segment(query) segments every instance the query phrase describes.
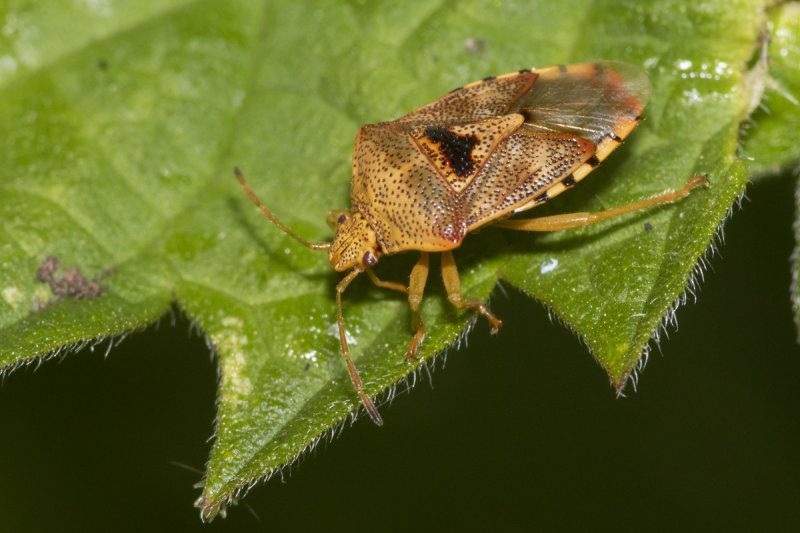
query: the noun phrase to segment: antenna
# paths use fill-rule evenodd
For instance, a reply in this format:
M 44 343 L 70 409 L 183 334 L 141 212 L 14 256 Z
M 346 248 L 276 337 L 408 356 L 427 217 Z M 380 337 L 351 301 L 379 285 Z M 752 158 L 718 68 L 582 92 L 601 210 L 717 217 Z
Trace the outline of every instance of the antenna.
M 307 248 L 314 250 L 326 250 L 330 248 L 331 242 L 310 242 L 304 239 L 295 233 L 278 219 L 259 199 L 248 185 L 243 175 L 238 167 L 234 167 L 234 172 L 236 177 L 244 191 L 251 201 L 260 209 L 262 213 L 285 233 Z

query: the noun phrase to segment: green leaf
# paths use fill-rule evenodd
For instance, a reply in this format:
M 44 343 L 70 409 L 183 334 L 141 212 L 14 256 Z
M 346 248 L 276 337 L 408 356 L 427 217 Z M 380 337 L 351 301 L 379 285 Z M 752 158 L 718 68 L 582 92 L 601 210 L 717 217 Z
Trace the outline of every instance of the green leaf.
M 800 158 L 800 148 L 795 138 L 800 125 L 800 43 L 798 36 L 800 29 L 800 2 L 788 2 L 776 5 L 769 10 L 767 27 L 769 39 L 762 55 L 765 68 L 756 65 L 753 70 L 756 75 L 750 84 L 757 96 L 763 93 L 763 99 L 755 98 L 753 104 L 759 104 L 747 121 L 743 124 L 742 151 L 746 158 L 750 171 L 755 175 L 774 174 Z
M 118 2 L 80 6 L 21 1 L 0 14 L 5 25 L 0 42 L 0 142 L 0 215 L 5 223 L 0 230 L 0 363 L 8 368 L 48 356 L 62 347 L 118 335 L 155 321 L 173 302 L 205 332 L 219 359 L 220 379 L 216 438 L 199 503 L 204 517 L 212 517 L 246 487 L 287 464 L 360 407 L 340 354 L 335 321 L 334 275 L 325 256 L 302 248 L 262 217 L 237 186 L 230 169 L 238 164 L 265 203 L 296 232 L 314 241 L 331 238 L 324 216 L 329 208 L 347 206 L 352 142 L 360 124 L 395 118 L 469 81 L 525 67 L 608 58 L 645 66 L 654 87 L 644 122 L 622 147 L 579 187 L 538 209 L 539 214 L 613 208 L 684 184 L 693 174 L 708 173 L 710 185 L 678 203 L 580 229 L 544 235 L 522 235 L 490 227 L 470 237 L 456 253 L 465 296 L 487 298 L 500 278 L 545 303 L 583 339 L 619 389 L 624 385 L 652 336 L 684 290 L 691 273 L 748 176 L 736 153 L 740 122 L 749 110 L 744 71 L 764 22 L 762 1 L 528 2 L 521 5 L 417 1 L 400 3 Z M 371 396 L 391 389 L 419 366 L 403 360 L 410 337 L 410 312 L 403 298 L 359 279 L 346 291 L 344 309 L 354 359 Z M 428 332 L 419 354 L 422 364 L 457 340 L 475 317 L 449 306 L 440 282 L 432 275 L 422 310 Z M 62 272 L 73 267 L 104 288 L 101 297 L 58 299 L 34 275 L 47 256 L 60 258 Z M 405 280 L 415 258 L 407 254 L 382 260 L 377 273 L 386 280 Z
M 763 91 L 763 97 L 758 107 L 743 125 L 742 151 L 746 158 L 749 170 L 755 177 L 774 175 L 800 159 L 800 147 L 796 141 L 797 133 L 800 129 L 800 40 L 800 2 L 787 2 L 775 5 L 768 12 L 768 40 L 762 62 L 766 64 L 767 74 L 752 82 L 756 92 Z M 800 289 L 798 285 L 798 251 L 794 252 L 792 260 L 793 283 L 792 288 L 792 299 L 796 327 L 800 332 Z M 795 222 L 796 242 L 800 243 L 800 222 Z M 800 217 L 800 210 L 796 210 L 796 217 Z

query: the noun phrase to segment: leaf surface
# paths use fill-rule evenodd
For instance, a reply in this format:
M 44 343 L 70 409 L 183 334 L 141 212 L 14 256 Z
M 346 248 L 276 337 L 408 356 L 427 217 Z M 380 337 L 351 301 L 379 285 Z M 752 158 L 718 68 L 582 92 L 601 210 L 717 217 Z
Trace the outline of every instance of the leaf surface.
M 534 211 L 532 215 L 603 209 L 625 204 L 683 184 L 696 173 L 708 174 L 711 186 L 678 203 L 576 230 L 530 236 L 489 227 L 471 237 L 456 252 L 465 296 L 487 298 L 500 278 L 546 304 L 584 340 L 617 387 L 622 388 L 659 325 L 683 292 L 694 267 L 748 176 L 737 156 L 740 123 L 749 111 L 744 76 L 765 20 L 761 1 L 529 2 L 522 5 L 417 1 L 393 5 L 387 3 L 119 2 L 79 6 L 22 1 L 6 8 L 0 47 L 0 154 L 0 215 L 5 222 L 0 230 L 0 364 L 11 367 L 38 359 L 63 347 L 121 334 L 158 320 L 174 301 L 205 333 L 220 360 L 220 384 L 216 437 L 199 505 L 210 518 L 245 487 L 282 467 L 360 406 L 339 353 L 334 306 L 336 280 L 324 255 L 303 249 L 263 218 L 239 189 L 230 170 L 238 164 L 262 199 L 284 222 L 309 240 L 331 239 L 324 219 L 328 208 L 347 207 L 352 140 L 361 124 L 396 118 L 472 80 L 521 68 L 606 58 L 645 66 L 654 86 L 645 121 L 605 163 L 577 188 Z M 370 395 L 389 389 L 416 369 L 402 357 L 410 337 L 410 313 L 405 299 L 358 279 L 345 294 L 345 317 L 354 358 Z M 423 363 L 454 342 L 475 318 L 448 305 L 434 267 L 422 309 L 428 333 L 418 355 Z M 105 290 L 95 299 L 58 299 L 34 275 L 47 255 L 59 257 L 63 271 L 76 266 Z M 382 260 L 376 272 L 387 280 L 405 280 L 416 257 L 407 254 Z
M 800 158 L 800 148 L 795 138 L 800 126 L 800 44 L 797 37 L 800 26 L 800 2 L 784 2 L 771 7 L 767 13 L 767 32 L 763 35 L 768 38 L 757 51 L 759 61 L 755 61 L 747 85 L 752 94 L 750 105 L 753 109 L 752 115 L 742 124 L 742 152 L 750 170 L 756 176 L 774 174 Z

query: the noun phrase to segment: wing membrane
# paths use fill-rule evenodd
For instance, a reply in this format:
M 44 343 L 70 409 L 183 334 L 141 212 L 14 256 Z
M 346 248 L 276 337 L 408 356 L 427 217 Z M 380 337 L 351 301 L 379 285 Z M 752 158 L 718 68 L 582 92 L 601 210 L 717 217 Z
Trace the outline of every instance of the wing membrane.
M 526 119 L 521 129 L 533 132 L 558 133 L 569 133 L 598 143 L 605 137 L 613 135 L 620 139 L 624 138 L 639 120 L 649 94 L 649 83 L 646 73 L 635 66 L 616 62 L 602 62 L 537 69 L 538 77 L 530 89 L 513 102 L 508 112 L 522 114 Z

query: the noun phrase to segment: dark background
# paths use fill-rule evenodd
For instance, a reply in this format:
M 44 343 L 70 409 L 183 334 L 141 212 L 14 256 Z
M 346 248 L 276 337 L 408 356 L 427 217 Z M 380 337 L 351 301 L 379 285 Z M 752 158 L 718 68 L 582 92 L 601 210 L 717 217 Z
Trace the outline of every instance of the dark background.
M 194 487 L 210 451 L 217 365 L 185 319 L 132 335 L 104 359 L 102 349 L 70 355 L 7 375 L 0 388 L 0 531 L 217 531 L 506 529 L 619 530 L 794 530 L 800 523 L 800 427 L 798 423 L 800 360 L 789 296 L 794 180 L 785 176 L 767 179 L 749 188 L 747 199 L 725 227 L 726 240 L 712 260 L 697 301 L 678 310 L 679 324 L 652 354 L 637 391 L 616 400 L 605 375 L 573 334 L 549 320 L 540 305 L 510 290 L 493 298 L 493 309 L 507 325 L 492 339 L 483 320 L 471 335 L 469 348 L 449 353 L 445 370 L 437 365 L 432 388 L 426 380 L 381 410 L 387 425 L 378 429 L 365 418 L 303 459 L 286 474 L 254 489 L 227 517 L 204 527 L 191 503 L 200 493 Z

